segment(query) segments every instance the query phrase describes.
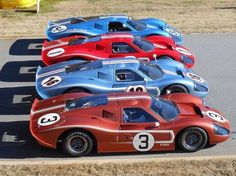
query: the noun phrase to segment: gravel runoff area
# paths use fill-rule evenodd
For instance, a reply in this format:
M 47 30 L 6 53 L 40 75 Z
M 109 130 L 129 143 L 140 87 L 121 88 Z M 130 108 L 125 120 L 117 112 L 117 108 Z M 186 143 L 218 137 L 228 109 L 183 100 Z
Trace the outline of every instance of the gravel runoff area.
M 14 10 L 0 10 L 0 30 L 1 28 L 0 38 L 33 37 L 41 37 L 45 35 L 45 30 L 48 20 L 55 20 L 75 16 L 86 16 L 110 14 L 126 14 L 135 18 L 141 18 L 152 17 L 159 18 L 176 27 L 181 33 L 215 33 L 236 32 L 236 0 L 185 0 L 173 0 L 169 1 L 159 0 L 131 0 L 127 1 L 119 0 L 114 1 L 106 0 L 45 0 L 41 2 L 41 13 L 38 14 L 22 12 L 14 12 Z

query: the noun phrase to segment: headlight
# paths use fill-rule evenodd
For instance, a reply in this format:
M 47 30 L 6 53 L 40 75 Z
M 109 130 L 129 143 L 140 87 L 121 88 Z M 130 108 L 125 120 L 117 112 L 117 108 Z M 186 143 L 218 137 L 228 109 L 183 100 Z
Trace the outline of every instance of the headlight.
M 181 56 L 181 61 L 184 63 L 189 64 L 193 64 L 194 63 L 192 59 L 186 56 L 181 55 L 183 56 Z
M 194 90 L 196 91 L 207 92 L 208 90 L 208 88 L 202 85 L 195 82 L 194 85 Z
M 214 125 L 214 133 L 217 135 L 229 135 L 230 131 L 227 129 L 223 127 L 216 124 L 212 124 Z
M 167 25 L 165 29 L 168 33 L 174 36 L 178 36 L 178 37 L 182 35 L 178 32 L 176 31 L 178 30 L 176 30 L 172 27 L 168 25 Z

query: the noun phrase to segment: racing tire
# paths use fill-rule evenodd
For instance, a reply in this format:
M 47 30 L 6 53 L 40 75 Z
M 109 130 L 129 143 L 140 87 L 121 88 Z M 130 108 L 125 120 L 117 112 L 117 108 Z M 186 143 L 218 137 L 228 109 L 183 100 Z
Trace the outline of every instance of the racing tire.
M 93 148 L 94 143 L 92 138 L 88 133 L 79 131 L 73 131 L 71 132 L 66 134 L 62 139 L 62 148 L 64 152 L 73 157 L 79 157 L 88 155 L 92 150 Z
M 158 60 L 161 59 L 166 59 L 175 60 L 175 59 L 169 56 L 161 56 L 157 58 Z
M 181 149 L 188 152 L 195 152 L 205 147 L 207 143 L 208 139 L 208 135 L 207 134 L 202 128 L 196 127 L 191 127 L 186 129 L 182 132 L 181 132 L 177 140 L 180 148 Z
M 73 93 L 80 92 L 89 93 L 89 91 L 85 89 L 81 88 L 73 88 L 66 90 L 64 93 L 64 94 L 69 93 Z
M 176 84 L 172 85 L 171 85 L 164 89 L 165 90 L 161 93 L 164 94 L 179 93 L 188 93 L 188 92 L 187 88 L 182 85 Z
M 81 61 L 81 63 L 86 63 L 91 62 L 85 59 L 86 58 L 76 57 L 72 57 L 74 58 L 69 58 L 68 61 L 72 61 L 76 60 L 77 61 Z

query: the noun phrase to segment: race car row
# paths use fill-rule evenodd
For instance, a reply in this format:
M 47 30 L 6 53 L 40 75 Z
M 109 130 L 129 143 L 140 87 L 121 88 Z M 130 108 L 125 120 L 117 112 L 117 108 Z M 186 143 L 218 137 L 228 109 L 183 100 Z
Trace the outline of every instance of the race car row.
M 65 152 L 71 156 L 82 156 L 90 154 L 93 149 L 100 153 L 109 152 L 130 152 L 165 151 L 174 150 L 178 147 L 184 151 L 193 152 L 201 149 L 207 146 L 211 146 L 224 141 L 228 139 L 230 134 L 230 123 L 215 109 L 207 106 L 201 98 L 206 96 L 209 90 L 207 82 L 190 69 L 195 64 L 195 57 L 189 50 L 180 45 L 183 40 L 181 34 L 164 22 L 153 18 L 138 20 L 134 20 L 126 16 L 104 16 L 71 18 L 54 22 L 49 22 L 47 34 L 49 40 L 44 42 L 42 53 L 42 59 L 46 66 L 42 68 L 38 67 L 36 75 L 36 89 L 40 97 L 45 100 L 40 101 L 36 99 L 32 106 L 30 122 L 30 129 L 32 134 L 41 145 L 55 149 L 61 146 Z

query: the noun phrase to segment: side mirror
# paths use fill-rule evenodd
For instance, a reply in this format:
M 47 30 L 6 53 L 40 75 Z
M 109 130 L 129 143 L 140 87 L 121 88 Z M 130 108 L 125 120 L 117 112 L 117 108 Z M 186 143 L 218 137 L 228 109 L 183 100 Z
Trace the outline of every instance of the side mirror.
M 161 126 L 160 125 L 160 123 L 159 122 L 155 122 L 154 126 L 157 127 Z
M 156 62 L 157 59 L 157 55 L 155 54 L 153 54 L 153 57 Z
M 123 24 L 123 27 L 126 28 L 128 26 L 125 24 Z

